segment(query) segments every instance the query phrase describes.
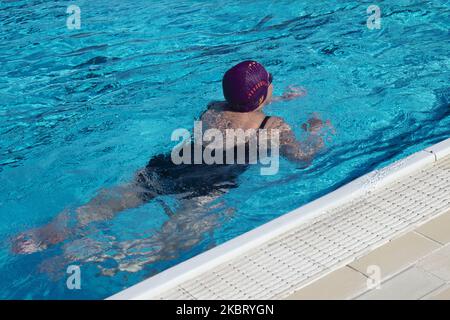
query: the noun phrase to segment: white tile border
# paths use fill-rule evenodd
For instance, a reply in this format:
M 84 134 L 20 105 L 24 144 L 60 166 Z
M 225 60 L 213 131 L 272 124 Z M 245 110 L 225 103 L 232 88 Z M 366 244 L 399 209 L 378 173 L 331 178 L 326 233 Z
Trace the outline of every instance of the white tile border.
M 443 141 L 425 149 L 425 151 L 431 152 L 431 153 L 435 154 L 436 158 L 436 160 L 442 159 L 444 157 L 450 154 L 450 139 L 447 139 Z
M 263 225 L 241 235 L 166 270 L 110 297 L 107 299 L 151 299 L 164 292 L 190 279 L 253 248 L 298 226 L 306 221 L 316 217 L 328 210 L 343 204 L 380 186 L 385 185 L 398 178 L 409 174 L 428 164 L 432 163 L 450 153 L 450 138 L 398 161 L 382 169 L 371 172 L 314 201 L 281 216 Z

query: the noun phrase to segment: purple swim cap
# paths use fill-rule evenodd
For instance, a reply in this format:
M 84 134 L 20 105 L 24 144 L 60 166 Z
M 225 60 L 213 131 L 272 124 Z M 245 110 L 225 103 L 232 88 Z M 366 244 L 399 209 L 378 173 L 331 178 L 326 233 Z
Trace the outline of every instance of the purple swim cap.
M 266 98 L 268 93 L 268 89 L 272 81 L 272 77 L 261 64 L 255 61 L 245 61 L 236 65 L 227 71 L 224 76 L 222 82 L 224 97 L 232 109 L 239 112 L 249 112 L 257 109 Z

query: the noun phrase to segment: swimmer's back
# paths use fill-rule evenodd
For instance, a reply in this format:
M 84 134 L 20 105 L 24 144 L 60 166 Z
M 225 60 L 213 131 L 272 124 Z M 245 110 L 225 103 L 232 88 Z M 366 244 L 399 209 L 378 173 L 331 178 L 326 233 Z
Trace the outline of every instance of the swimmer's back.
M 267 116 L 262 112 L 253 112 L 251 115 L 247 113 L 236 112 L 228 109 L 226 102 L 211 102 L 208 106 L 207 110 L 204 111 L 200 117 L 200 121 L 202 121 L 203 130 L 212 128 L 217 129 L 225 133 L 225 129 L 241 129 L 245 130 L 252 129 L 268 129 L 291 130 L 289 126 L 281 117 L 273 116 Z
M 213 128 L 222 131 L 229 129 L 241 129 L 245 130 L 252 129 L 258 129 L 266 116 L 263 112 L 242 113 L 230 110 L 225 102 L 213 102 L 208 105 L 207 110 L 201 115 L 200 119 L 204 130 Z
M 238 152 L 236 144 L 233 153 L 235 158 L 233 164 L 226 164 L 226 150 L 217 151 L 223 153 L 223 164 L 205 164 L 202 158 L 202 163 L 198 164 L 190 163 L 177 165 L 173 163 L 170 153 L 156 155 L 151 158 L 144 170 L 139 172 L 136 179 L 139 184 L 147 190 L 144 194 L 144 198 L 149 198 L 163 194 L 175 194 L 186 193 L 189 197 L 194 196 L 205 195 L 220 190 L 238 187 L 236 179 L 247 170 L 249 161 L 249 147 L 247 143 L 245 145 L 245 160 L 243 164 L 238 163 L 237 158 Z M 214 128 L 223 131 L 224 135 L 226 129 L 262 129 L 270 123 L 273 117 L 266 116 L 262 113 L 258 114 L 259 123 L 245 121 L 238 123 L 233 111 L 228 111 L 224 105 L 216 104 L 210 106 L 202 115 L 200 119 L 207 124 L 203 124 L 204 129 Z M 191 160 L 194 153 L 194 143 L 190 143 L 189 149 L 191 153 Z M 235 126 L 239 124 L 240 128 Z

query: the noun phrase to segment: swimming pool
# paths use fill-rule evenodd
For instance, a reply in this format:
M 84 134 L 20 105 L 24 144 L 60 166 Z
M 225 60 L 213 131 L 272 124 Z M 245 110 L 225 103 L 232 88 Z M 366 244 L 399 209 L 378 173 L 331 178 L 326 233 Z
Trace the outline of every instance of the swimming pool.
M 343 1 L 331 5 L 327 2 L 289 1 L 229 1 L 225 7 L 220 1 L 75 1 L 81 10 L 81 30 L 67 30 L 67 3 L 44 1 L 3 1 L 0 5 L 0 133 L 0 234 L 3 240 L 0 248 L 1 298 L 89 298 L 103 298 L 171 266 L 266 222 L 333 190 L 357 177 L 450 136 L 449 1 L 376 1 L 381 9 L 381 29 L 369 30 L 366 26 L 368 1 Z M 100 188 L 125 182 L 154 155 L 169 150 L 173 145 L 169 138 L 174 128 L 190 128 L 209 100 L 221 99 L 221 75 L 232 65 L 244 59 L 258 59 L 274 75 L 275 93 L 279 95 L 288 84 L 298 84 L 307 88 L 309 94 L 303 99 L 269 106 L 266 112 L 285 117 L 300 137 L 302 124 L 313 111 L 332 121 L 337 133 L 327 143 L 328 149 L 315 160 L 312 166 L 302 170 L 282 159 L 279 174 L 272 176 L 260 176 L 258 168 L 251 168 L 239 178 L 240 186 L 219 199 L 206 210 L 193 211 L 170 223 L 160 204 L 153 202 L 119 215 L 113 220 L 92 225 L 85 234 L 40 253 L 25 255 L 11 255 L 9 239 L 19 232 L 48 223 L 60 211 L 73 208 L 89 200 Z M 68 265 L 81 266 L 81 290 L 69 290 L 66 285 Z M 179 204 L 168 196 L 163 200 L 175 209 Z

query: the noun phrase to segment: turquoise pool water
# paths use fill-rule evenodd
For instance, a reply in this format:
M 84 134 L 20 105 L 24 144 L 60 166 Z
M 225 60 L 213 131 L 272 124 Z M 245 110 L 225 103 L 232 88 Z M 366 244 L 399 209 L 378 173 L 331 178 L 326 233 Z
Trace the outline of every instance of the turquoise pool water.
M 376 1 L 381 10 L 381 29 L 369 30 L 366 25 L 368 1 L 232 1 L 146 1 L 142 0 L 74 1 L 81 8 L 81 30 L 67 30 L 66 23 L 68 3 L 56 1 L 9 1 L 0 3 L 0 257 L 0 298 L 89 299 L 104 298 L 143 279 L 266 222 L 333 190 L 357 177 L 450 136 L 450 18 L 449 1 Z M 10 239 L 19 232 L 45 224 L 64 209 L 71 209 L 86 202 L 101 188 L 127 182 L 153 155 L 170 150 L 172 130 L 181 127 L 189 128 L 210 100 L 221 99 L 221 76 L 230 66 L 244 59 L 258 59 L 274 75 L 275 93 L 280 95 L 286 86 L 294 83 L 308 89 L 308 97 L 268 106 L 267 113 L 285 117 L 300 137 L 302 124 L 314 111 L 332 121 L 337 133 L 310 167 L 301 169 L 283 159 L 277 176 L 260 176 L 258 168 L 248 170 L 239 180 L 240 185 L 208 207 L 179 217 L 172 223 L 157 202 L 124 212 L 111 221 L 94 224 L 83 233 L 45 251 L 29 255 L 11 254 Z M 81 290 L 68 290 L 66 269 L 70 264 L 81 267 Z M 169 196 L 163 198 L 170 207 L 177 208 L 180 204 Z

